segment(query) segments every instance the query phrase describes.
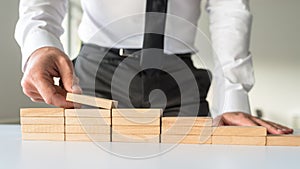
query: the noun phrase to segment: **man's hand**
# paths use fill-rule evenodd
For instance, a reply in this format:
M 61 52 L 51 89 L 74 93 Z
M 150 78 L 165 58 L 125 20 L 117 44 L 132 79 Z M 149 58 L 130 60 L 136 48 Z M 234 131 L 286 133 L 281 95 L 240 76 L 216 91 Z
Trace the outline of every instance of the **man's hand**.
M 260 119 L 249 114 L 244 113 L 240 112 L 231 112 L 229 113 L 225 113 L 216 117 L 213 122 L 214 124 L 214 126 L 222 126 L 226 125 L 235 126 L 262 126 L 266 127 L 269 134 L 289 134 L 293 133 L 293 129 L 286 127 L 276 123 Z
M 79 105 L 75 105 L 71 102 L 66 101 L 66 92 L 81 93 L 81 89 L 78 84 L 78 78 L 75 76 L 72 63 L 68 57 L 64 53 L 58 49 L 53 47 L 44 47 L 35 51 L 30 57 L 27 64 L 21 83 L 23 90 L 23 92 L 35 102 L 44 102 L 60 107 L 67 108 L 71 108 Z M 60 77 L 62 82 L 61 86 L 54 85 L 53 77 Z

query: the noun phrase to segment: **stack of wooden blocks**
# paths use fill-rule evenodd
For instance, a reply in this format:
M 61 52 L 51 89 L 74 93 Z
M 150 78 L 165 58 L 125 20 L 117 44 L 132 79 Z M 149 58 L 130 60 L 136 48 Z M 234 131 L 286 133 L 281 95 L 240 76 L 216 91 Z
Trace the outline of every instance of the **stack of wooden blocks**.
M 162 112 L 162 109 L 112 109 L 112 142 L 146 142 L 159 143 L 160 139 L 160 120 Z
M 117 109 L 117 101 L 69 93 L 66 100 L 86 105 L 94 106 L 96 109 L 73 109 L 51 108 L 35 108 L 21 109 L 20 111 L 22 134 L 22 140 L 29 140 L 70 141 L 121 142 L 141 142 L 162 143 L 201 144 L 245 145 L 268 146 L 300 146 L 300 135 L 267 135 L 267 128 L 258 126 L 251 127 L 233 126 L 228 126 L 212 127 L 212 118 L 208 117 L 162 117 L 162 109 Z
M 43 140 L 60 141 L 64 141 L 64 109 L 58 108 L 54 108 L 50 109 L 46 108 L 37 108 L 35 109 L 21 109 L 20 112 L 20 116 L 22 135 L 22 139 L 27 140 Z
M 162 120 L 162 127 L 161 142 L 164 143 L 172 143 L 193 144 L 211 144 L 212 124 L 212 118 L 206 117 L 163 117 Z
M 221 126 L 219 127 L 215 127 L 213 131 L 212 142 L 212 144 L 239 145 L 251 145 L 262 146 L 266 145 L 266 141 L 267 131 L 265 127 L 255 126 L 250 127 L 242 126 Z
M 65 140 L 68 141 L 88 141 L 103 142 L 107 142 L 111 141 L 110 137 L 111 131 L 111 114 L 110 110 L 102 109 L 66 109 L 65 112 Z

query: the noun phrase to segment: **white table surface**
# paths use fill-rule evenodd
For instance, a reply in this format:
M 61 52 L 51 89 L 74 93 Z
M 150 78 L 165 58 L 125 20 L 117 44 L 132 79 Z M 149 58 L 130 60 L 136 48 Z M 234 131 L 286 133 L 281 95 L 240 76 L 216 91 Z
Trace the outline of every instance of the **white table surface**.
M 21 141 L 20 125 L 0 125 L 0 169 L 13 169 L 17 168 L 28 169 L 91 169 L 122 168 L 138 169 L 147 168 L 152 169 L 156 168 L 171 169 L 191 169 L 195 168 L 200 169 L 256 169 L 260 168 L 267 169 L 300 169 L 300 147 L 275 147 L 253 146 L 233 146 L 211 145 L 177 145 L 177 146 L 165 144 L 123 143 L 101 143 L 101 146 L 91 142 L 66 142 L 44 141 Z

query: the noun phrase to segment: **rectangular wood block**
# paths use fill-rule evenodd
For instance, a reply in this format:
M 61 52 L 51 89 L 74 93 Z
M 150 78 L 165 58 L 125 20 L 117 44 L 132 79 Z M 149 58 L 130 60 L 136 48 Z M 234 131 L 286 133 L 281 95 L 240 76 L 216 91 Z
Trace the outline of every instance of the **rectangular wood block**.
M 97 142 L 110 142 L 110 134 L 65 134 L 65 140 L 68 141 L 83 141 L 94 142 L 92 141 Z
M 102 118 L 110 118 L 111 116 L 111 110 L 103 109 L 66 109 L 65 112 L 65 116 L 68 117 L 85 117 Z
M 144 126 L 134 125 L 128 126 L 122 125 L 118 126 L 114 125 L 112 127 L 112 131 L 116 133 L 123 134 L 135 134 L 152 135 L 159 135 L 160 133 L 160 127 L 158 126 Z
M 125 126 L 132 125 L 137 125 L 141 126 L 139 125 L 148 126 L 160 126 L 160 118 L 155 117 L 139 118 L 129 117 L 125 118 L 119 117 L 113 117 L 112 120 L 112 125 L 127 125 Z
M 200 126 L 176 126 L 178 125 L 171 127 L 165 127 L 163 124 L 162 126 L 162 133 L 164 134 L 177 135 L 175 134 L 184 135 L 204 135 L 208 136 L 212 135 L 212 127 Z
M 145 143 L 159 143 L 160 137 L 160 135 L 140 135 L 134 134 L 136 135 L 131 134 L 125 135 L 117 133 L 114 133 L 113 131 L 112 136 L 112 142 L 128 142 Z
M 166 127 L 170 127 L 174 125 L 177 126 L 212 126 L 212 118 L 210 117 L 162 117 L 162 125 L 164 125 Z
M 214 127 L 213 130 L 213 135 L 216 136 L 266 136 L 267 134 L 267 130 L 265 127 L 257 126 L 221 126 L 219 127 Z
M 89 125 L 93 125 L 97 126 L 102 125 L 111 125 L 111 118 L 95 118 L 79 117 L 65 117 L 65 124 L 68 125 L 82 125 L 84 126 Z
M 20 116 L 23 117 L 63 117 L 64 115 L 64 109 L 62 108 L 24 108 L 20 109 Z
M 162 115 L 163 111 L 162 109 L 143 109 L 139 108 L 141 109 L 112 109 L 112 117 L 133 117 L 137 118 L 154 117 L 160 117 Z
M 54 141 L 64 141 L 64 133 L 22 133 L 22 139 L 25 140 L 37 140 Z
M 84 125 L 83 126 L 77 125 L 66 125 L 65 128 L 65 133 L 68 134 L 86 134 L 84 133 L 93 134 L 110 134 L 111 130 L 111 126 L 107 125 L 94 126 Z
M 29 133 L 64 133 L 64 125 L 21 125 L 21 128 L 22 132 Z
M 172 143 L 189 144 L 211 144 L 212 142 L 212 137 L 210 136 L 191 135 L 174 135 L 162 134 L 161 137 L 161 143 Z
M 267 138 L 267 144 L 265 145 L 270 146 L 300 146 L 300 135 L 268 135 Z
M 84 95 L 69 93 L 67 93 L 66 100 L 81 104 L 88 105 L 101 108 L 108 109 L 116 108 L 118 103 L 117 101 L 113 100 L 106 99 L 102 98 L 100 98 Z
M 265 146 L 266 144 L 266 137 L 260 136 L 259 137 L 253 136 L 212 136 L 212 144 L 230 145 L 248 145 L 261 146 Z
M 47 124 L 62 124 L 63 126 L 64 122 L 64 117 L 21 117 L 20 119 L 21 125 L 32 124 L 32 125 Z

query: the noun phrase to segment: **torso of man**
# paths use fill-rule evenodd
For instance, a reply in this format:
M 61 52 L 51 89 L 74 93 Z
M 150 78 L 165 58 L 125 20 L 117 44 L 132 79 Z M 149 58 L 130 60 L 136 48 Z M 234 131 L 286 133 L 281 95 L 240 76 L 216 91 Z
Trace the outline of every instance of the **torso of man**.
M 91 43 L 106 47 L 117 48 L 142 48 L 145 16 L 146 0 L 81 0 L 83 12 L 82 22 L 79 27 L 79 35 L 81 40 L 85 43 Z M 200 16 L 201 0 L 169 0 L 168 5 L 168 12 L 165 31 L 165 53 L 184 53 L 193 52 L 195 37 L 197 30 L 197 23 Z

